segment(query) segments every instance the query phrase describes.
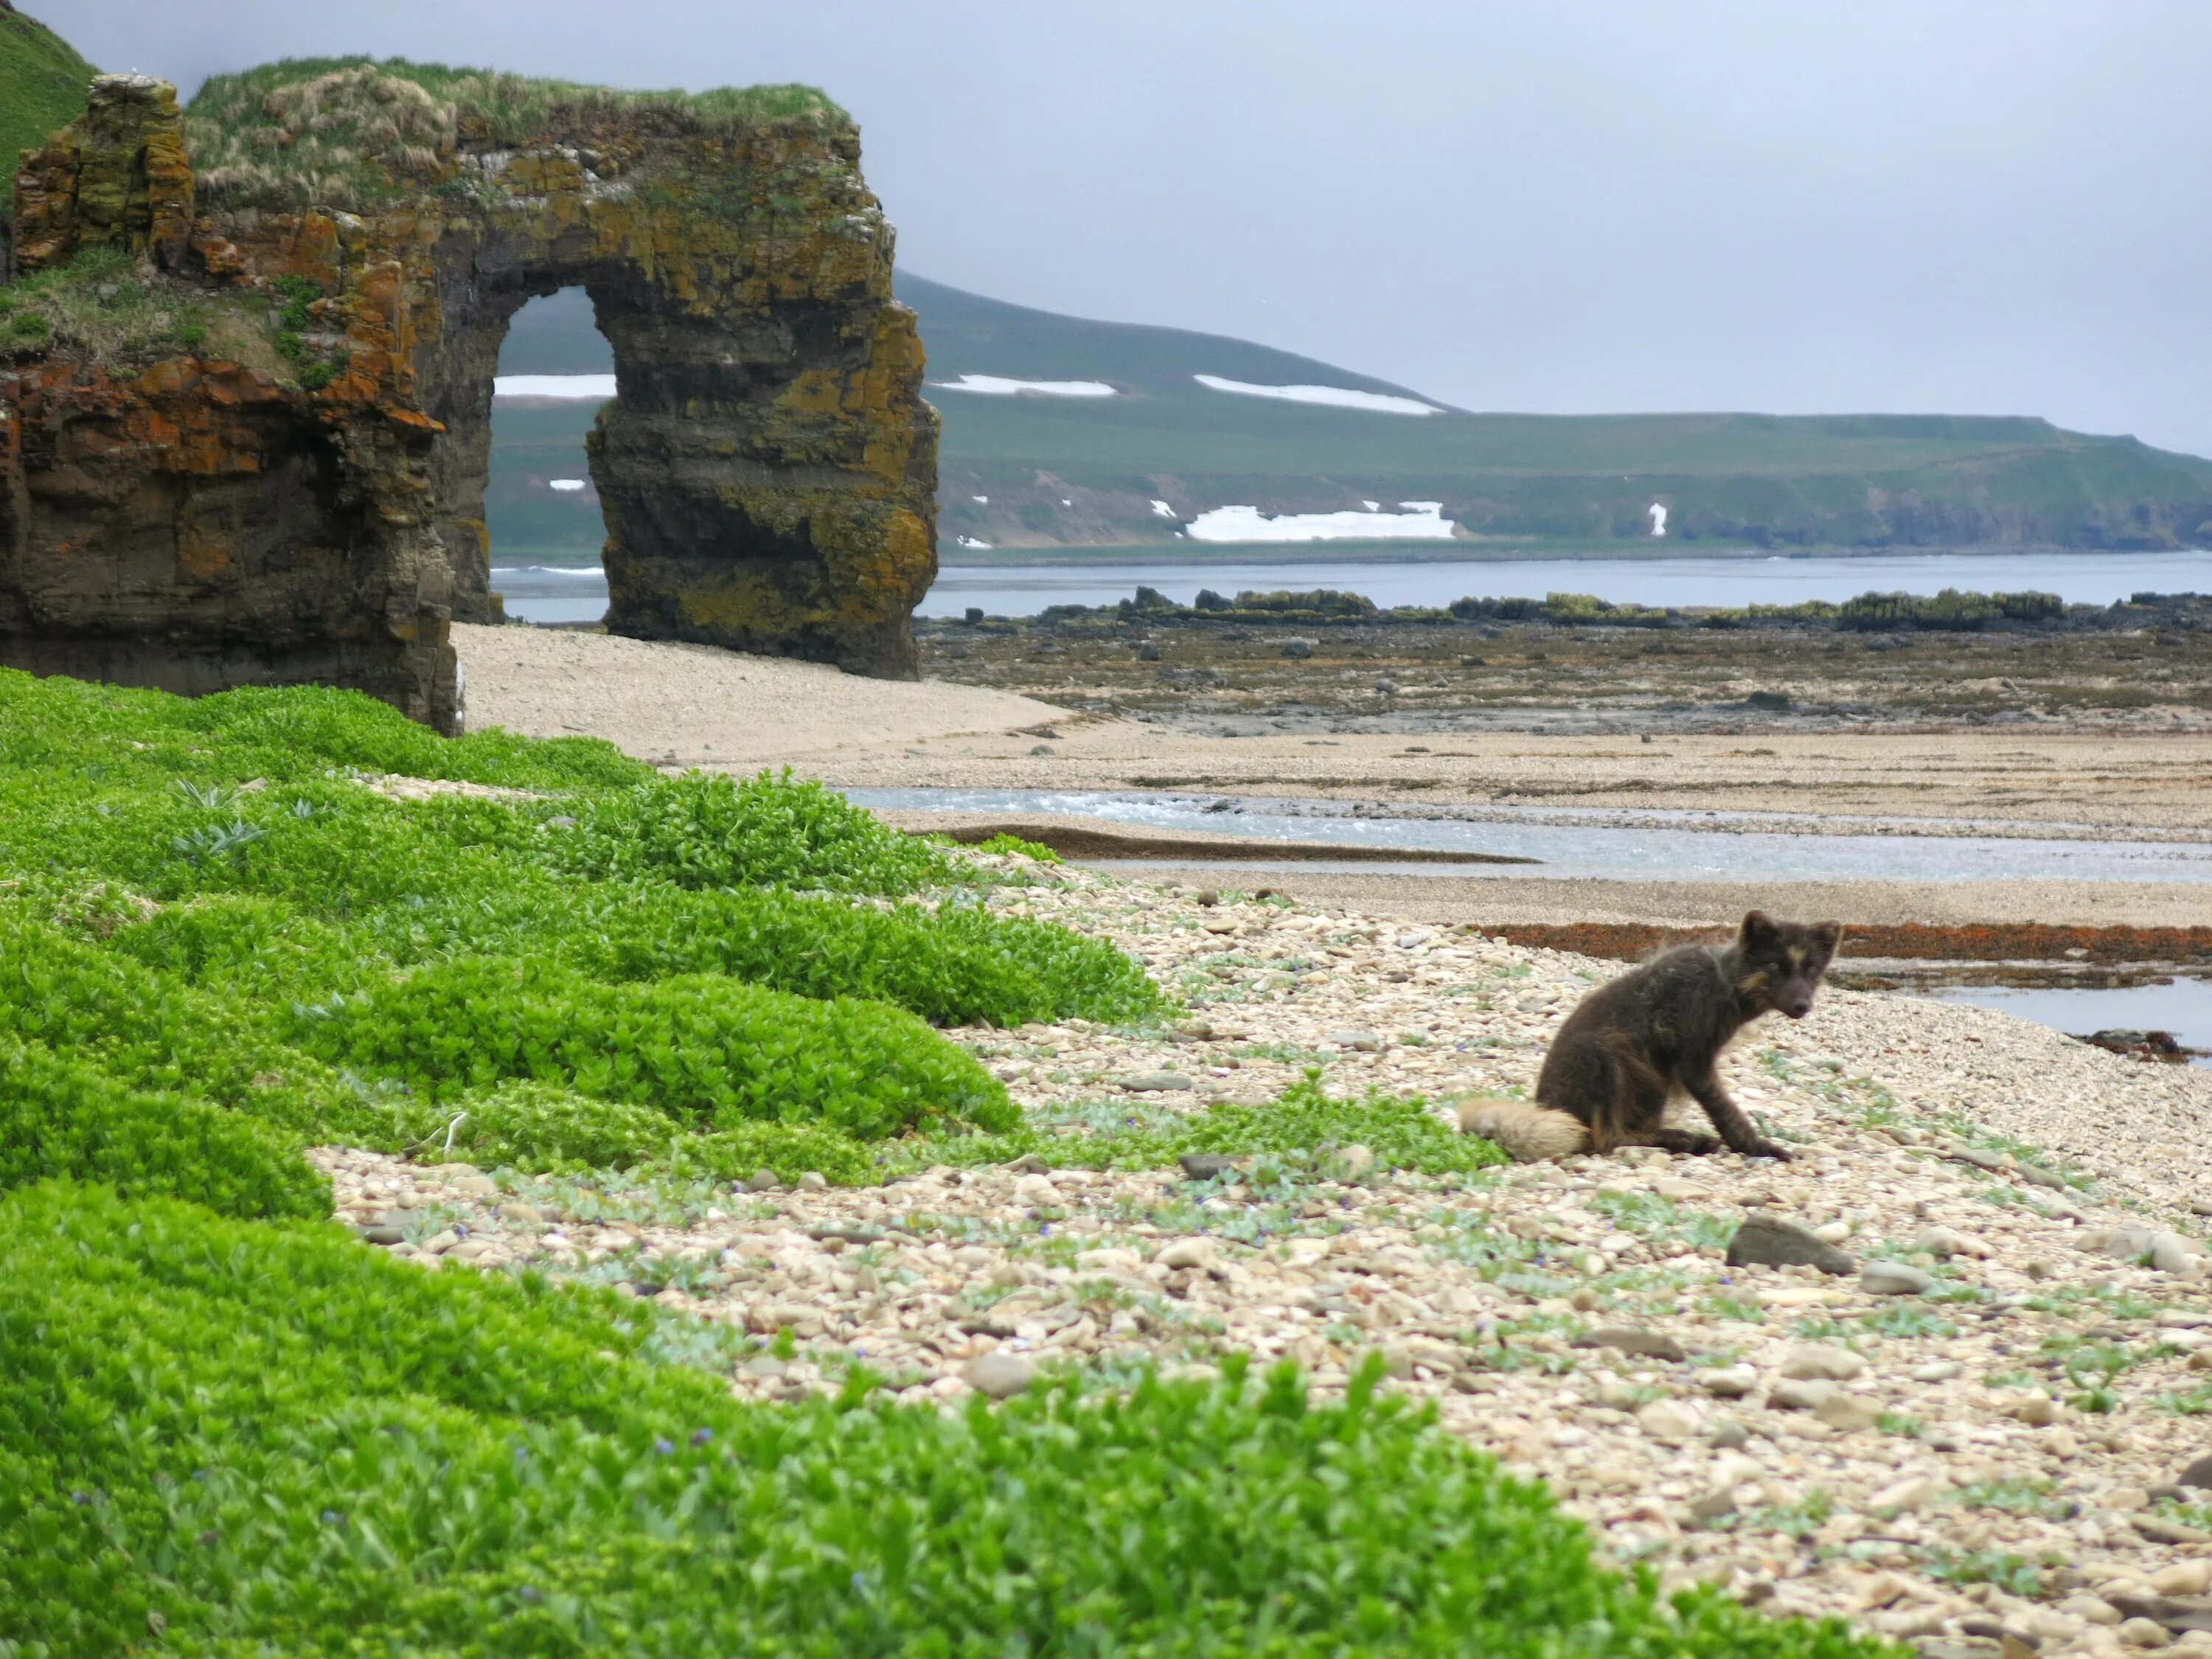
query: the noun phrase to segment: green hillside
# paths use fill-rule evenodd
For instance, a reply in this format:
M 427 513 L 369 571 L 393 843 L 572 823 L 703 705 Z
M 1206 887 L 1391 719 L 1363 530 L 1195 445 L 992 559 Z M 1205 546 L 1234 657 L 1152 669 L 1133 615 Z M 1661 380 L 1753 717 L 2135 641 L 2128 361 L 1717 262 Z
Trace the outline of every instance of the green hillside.
M 1247 342 L 1184 331 L 1083 320 L 999 302 L 902 274 L 900 296 L 920 311 L 935 402 L 945 414 L 940 499 L 946 553 L 968 559 L 957 538 L 1002 551 L 1173 544 L 1177 523 L 1221 504 L 1253 504 L 1267 513 L 1354 509 L 1364 501 L 1432 500 L 1476 538 L 1650 551 L 1650 507 L 1668 507 L 1668 545 L 2171 547 L 2212 541 L 2212 460 L 2155 450 L 2131 438 L 2081 435 L 2030 417 L 1914 416 L 1777 416 L 1737 413 L 1562 416 L 1445 412 L 1419 416 L 1286 402 L 1209 390 L 1192 378 L 1200 373 L 1262 385 L 1312 384 L 1414 398 L 1406 388 Z M 592 493 L 554 494 L 546 479 L 586 477 L 580 447 L 592 410 L 576 404 L 501 409 L 489 506 L 496 558 L 573 562 L 596 555 L 601 532 Z M 502 354 L 502 373 L 607 373 L 612 360 L 579 292 L 522 313 Z M 943 386 L 970 374 L 1038 380 L 1102 380 L 1118 390 L 1111 398 L 977 395 Z M 1406 552 L 1475 550 L 1464 541 L 1394 544 Z
M 53 131 L 67 124 L 83 110 L 89 81 L 95 70 L 51 30 L 0 0 L 0 160 L 4 160 L 10 204 L 16 162 L 21 149 L 41 145 Z

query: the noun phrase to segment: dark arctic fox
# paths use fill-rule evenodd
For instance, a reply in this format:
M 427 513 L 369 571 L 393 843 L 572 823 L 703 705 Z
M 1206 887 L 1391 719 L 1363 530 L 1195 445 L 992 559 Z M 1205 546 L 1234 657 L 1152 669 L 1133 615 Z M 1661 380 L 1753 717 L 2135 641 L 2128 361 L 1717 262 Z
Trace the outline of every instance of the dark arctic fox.
M 1746 1024 L 1771 1011 L 1802 1019 L 1840 940 L 1840 925 L 1778 922 L 1757 910 L 1745 915 L 1737 939 L 1727 946 L 1684 946 L 1670 950 L 1590 993 L 1561 1024 L 1540 1072 L 1534 1103 L 1494 1101 L 1469 1102 L 1461 1112 L 1464 1129 L 1492 1139 L 1523 1161 L 1632 1145 L 1656 1146 L 1677 1153 L 1705 1154 L 1721 1148 L 1787 1161 L 1790 1154 L 1761 1137 L 1721 1086 L 1715 1066 L 1719 1054 Z M 1719 1137 L 1663 1127 L 1664 1108 L 1677 1088 L 1694 1097 L 1710 1118 Z

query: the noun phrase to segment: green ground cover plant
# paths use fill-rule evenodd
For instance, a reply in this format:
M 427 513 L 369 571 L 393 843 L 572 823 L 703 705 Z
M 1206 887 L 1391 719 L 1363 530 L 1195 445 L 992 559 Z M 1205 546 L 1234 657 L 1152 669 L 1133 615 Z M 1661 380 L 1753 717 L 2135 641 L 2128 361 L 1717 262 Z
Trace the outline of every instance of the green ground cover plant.
M 408 1268 L 317 1227 L 234 1223 L 193 1206 L 50 1183 L 0 1200 L 0 1642 L 60 1659 L 154 1647 L 170 1652 L 865 1655 L 1615 1655 L 1841 1659 L 1883 1650 L 1836 1627 L 1765 1620 L 1707 1592 L 1674 1598 L 1600 1567 L 1579 1525 L 1363 1376 L 1341 1404 L 1312 1405 L 1294 1371 L 1089 1391 L 1073 1381 L 954 1413 L 868 1402 L 862 1375 L 839 1401 L 793 1408 L 738 1405 L 710 1374 L 669 1360 L 659 1316 L 617 1297 Z
M 225 1215 L 246 1218 L 325 1218 L 331 1212 L 331 1183 L 301 1158 L 296 1139 L 251 1117 L 190 1098 L 130 1090 L 96 1068 L 60 1058 L 41 1045 L 0 1042 L 0 1190 L 56 1177 L 100 1182 L 130 1196 L 160 1195 L 188 1200 Z
M 936 1024 L 986 1023 L 1006 1027 L 1076 1015 L 1110 1021 L 1133 1020 L 1163 1012 L 1166 1000 L 1134 961 L 1110 945 L 1044 923 L 994 918 L 972 905 L 859 907 L 779 891 L 742 890 L 702 893 L 655 893 L 569 933 L 560 948 L 593 977 L 628 981 L 691 971 L 728 974 L 805 995 L 858 994 L 896 1004 Z
M 377 1081 L 396 1080 L 425 1098 L 445 1101 L 469 1089 L 522 1078 L 563 1085 L 581 1093 L 659 1109 L 684 1127 L 731 1127 L 742 1121 L 820 1123 L 860 1139 L 880 1139 L 920 1128 L 1009 1129 L 1018 1119 L 1002 1087 L 969 1055 L 939 1039 L 912 1015 L 855 997 L 817 1001 L 715 975 L 686 975 L 641 984 L 607 986 L 551 963 L 477 957 L 425 969 L 380 988 L 301 1010 L 296 1029 L 309 1051 Z
M 893 831 L 830 791 L 783 777 L 665 779 L 593 741 L 532 742 L 493 731 L 447 743 L 364 697 L 315 690 L 240 692 L 195 701 L 0 672 L 0 1039 L 63 1052 L 122 1092 L 176 1094 L 241 1112 L 293 1136 L 551 1170 L 644 1165 L 738 1180 L 763 1169 L 867 1181 L 902 1160 L 881 1142 L 1021 1128 L 1000 1084 L 922 1023 L 1013 1024 L 1048 1018 L 1146 1018 L 1166 1003 L 1137 964 L 1108 944 L 1042 923 L 994 918 L 969 890 L 979 873 L 965 858 Z
M 819 784 L 763 774 L 748 781 L 696 775 L 670 781 L 659 787 L 614 793 L 588 803 L 562 848 L 563 866 L 593 879 L 658 879 L 692 890 L 767 886 L 878 894 L 903 893 L 956 878 L 963 872 L 960 862 L 929 842 L 888 831 L 880 821 Z

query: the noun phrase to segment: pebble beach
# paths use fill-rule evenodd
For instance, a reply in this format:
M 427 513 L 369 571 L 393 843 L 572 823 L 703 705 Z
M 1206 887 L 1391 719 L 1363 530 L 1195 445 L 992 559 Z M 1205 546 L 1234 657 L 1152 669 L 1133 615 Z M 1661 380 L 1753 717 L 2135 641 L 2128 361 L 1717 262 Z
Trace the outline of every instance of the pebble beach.
M 1723 1062 L 1727 1086 L 1796 1155 L 1790 1164 L 1647 1150 L 1432 1178 L 1389 1170 L 1358 1144 L 1336 1149 L 1330 1179 L 1281 1185 L 1261 1172 L 937 1167 L 876 1188 L 613 1188 L 325 1149 L 341 1216 L 379 1247 L 438 1271 L 536 1270 L 623 1286 L 757 1338 L 731 1386 L 769 1401 L 836 1389 L 855 1364 L 916 1401 L 1006 1393 L 1061 1368 L 1218 1367 L 1230 1354 L 1297 1360 L 1316 1391 L 1341 1391 L 1365 1364 L 1516 1473 L 1545 1480 L 1615 1556 L 1787 1614 L 1837 1613 L 1931 1654 L 2211 1652 L 2212 1442 L 2212 1072 L 2131 1061 L 1998 1013 L 1830 988 L 1806 1021 L 1754 1024 Z M 1618 965 L 1368 911 L 1017 861 L 1032 884 L 990 888 L 992 906 L 1111 938 L 1185 1005 L 1164 1026 L 954 1031 L 1042 1121 L 1272 1100 L 1312 1070 L 1336 1097 L 1419 1096 L 1446 1116 L 1454 1097 L 1526 1091 L 1559 1020 Z

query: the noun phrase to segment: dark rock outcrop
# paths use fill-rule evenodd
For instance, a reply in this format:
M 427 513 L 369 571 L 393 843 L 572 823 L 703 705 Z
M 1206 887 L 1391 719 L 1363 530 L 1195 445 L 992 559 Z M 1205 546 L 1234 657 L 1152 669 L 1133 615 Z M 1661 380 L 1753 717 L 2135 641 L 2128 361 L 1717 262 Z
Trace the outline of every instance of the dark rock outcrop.
M 461 717 L 448 622 L 495 619 L 483 513 L 493 371 L 509 319 L 531 296 L 580 284 L 616 351 L 619 391 L 592 433 L 590 464 L 606 514 L 613 630 L 808 657 L 879 676 L 915 672 L 909 613 L 935 574 L 935 414 L 920 399 L 922 355 L 912 313 L 890 299 L 893 236 L 859 174 L 857 134 L 842 112 L 798 88 L 661 98 L 364 64 L 295 66 L 211 82 L 181 122 L 169 87 L 142 76 L 100 76 L 86 114 L 22 167 L 15 249 L 22 270 L 70 277 L 88 250 L 121 250 L 138 263 L 91 288 L 44 333 L 9 333 L 0 380 L 0 664 L 196 692 L 241 683 L 326 682 L 360 687 L 447 731 Z M 170 327 L 110 338 L 98 323 L 127 301 Z

